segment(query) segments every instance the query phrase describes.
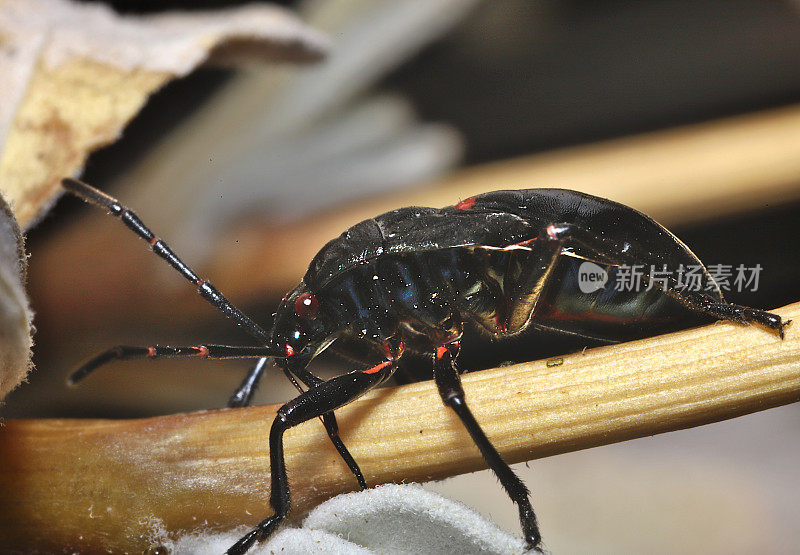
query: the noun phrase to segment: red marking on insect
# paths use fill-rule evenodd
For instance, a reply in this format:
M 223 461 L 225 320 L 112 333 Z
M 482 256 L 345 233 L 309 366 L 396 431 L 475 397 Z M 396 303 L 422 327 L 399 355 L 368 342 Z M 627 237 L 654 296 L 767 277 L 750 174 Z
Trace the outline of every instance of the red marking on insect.
M 467 209 L 472 208 L 476 201 L 476 197 L 471 197 L 461 201 L 454 206 L 458 209 Z
M 362 373 L 367 374 L 373 374 L 378 372 L 382 370 L 391 364 L 393 364 L 389 361 L 385 361 L 383 362 L 378 364 L 368 369 L 362 371 Z
M 147 242 L 151 245 L 149 246 L 154 246 L 159 240 L 160 239 L 156 236 L 154 236 Z
M 439 346 L 436 351 L 436 358 L 437 360 L 441 360 L 449 350 L 447 346 Z
M 312 294 L 307 292 L 299 295 L 295 303 L 295 312 L 298 317 L 307 320 L 312 320 L 317 316 L 319 308 L 319 300 Z
M 286 344 L 285 349 L 285 356 L 288 357 L 293 356 L 295 353 L 294 349 L 288 344 Z
M 198 352 L 197 355 L 198 357 L 205 358 L 209 356 L 209 351 L 208 347 L 204 346 L 201 346 L 197 347 Z
M 156 355 L 156 351 L 155 347 L 150 346 L 148 349 L 147 357 L 153 357 Z

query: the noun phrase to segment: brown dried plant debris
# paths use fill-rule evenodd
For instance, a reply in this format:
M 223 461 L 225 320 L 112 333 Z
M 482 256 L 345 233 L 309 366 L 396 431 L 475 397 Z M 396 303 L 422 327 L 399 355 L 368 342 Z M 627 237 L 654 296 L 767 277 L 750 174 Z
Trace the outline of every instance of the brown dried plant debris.
M 91 151 L 115 141 L 128 121 L 138 112 L 150 94 L 171 79 L 185 75 L 206 61 L 241 61 L 245 56 L 271 60 L 302 60 L 319 58 L 327 48 L 325 39 L 282 8 L 260 4 L 217 11 L 185 13 L 175 12 L 138 17 L 117 15 L 105 6 L 57 0 L 0 0 L 0 131 L 0 187 L 22 228 L 27 228 L 39 218 L 59 194 L 59 179 L 78 173 Z

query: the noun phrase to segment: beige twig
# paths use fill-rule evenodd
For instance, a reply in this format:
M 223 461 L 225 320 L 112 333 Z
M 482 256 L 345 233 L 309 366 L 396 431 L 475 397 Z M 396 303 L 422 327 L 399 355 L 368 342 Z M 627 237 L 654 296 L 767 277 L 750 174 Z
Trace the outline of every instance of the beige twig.
M 0 431 L 0 533 L 6 548 L 53 550 L 70 549 L 142 552 L 153 527 L 158 525 L 172 534 L 201 529 L 213 531 L 256 522 L 268 514 L 269 473 L 267 435 L 277 405 L 246 409 L 210 411 L 136 420 L 10 420 Z M 516 462 L 708 423 L 800 400 L 800 328 L 790 325 L 784 341 L 762 328 L 720 323 L 711 326 L 565 356 L 561 365 L 537 361 L 465 375 L 464 388 L 477 419 L 509 462 Z M 435 479 L 484 468 L 483 460 L 456 418 L 442 405 L 431 381 L 375 391 L 337 412 L 343 436 L 371 485 L 393 481 L 419 481 Z M 289 431 L 285 444 L 296 517 L 327 497 L 356 488 L 355 480 L 329 443 L 321 424 L 315 420 Z M 784 318 L 800 320 L 800 302 L 777 310 Z

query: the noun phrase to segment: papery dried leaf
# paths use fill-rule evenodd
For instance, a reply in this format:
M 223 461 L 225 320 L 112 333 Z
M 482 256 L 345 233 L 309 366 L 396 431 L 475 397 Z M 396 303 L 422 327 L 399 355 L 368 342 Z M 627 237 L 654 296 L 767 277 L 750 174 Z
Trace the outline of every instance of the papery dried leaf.
M 185 75 L 217 53 L 228 61 L 235 55 L 250 54 L 259 49 L 264 59 L 305 59 L 319 57 L 325 50 L 325 41 L 285 10 L 268 6 L 254 5 L 215 12 L 173 13 L 140 17 L 120 16 L 102 5 L 79 4 L 62 0 L 8 0 L 0 3 L 0 125 L 0 142 L 4 141 L 0 169 L 0 185 L 23 227 L 29 226 L 59 194 L 59 178 L 77 173 L 90 152 L 115 140 L 126 123 L 137 113 L 150 94 L 170 79 Z
M 31 366 L 32 329 L 31 324 L 32 317 L 24 287 L 27 267 L 27 262 L 22 235 L 9 206 L 0 195 L 0 399 L 4 398 L 6 394 L 24 380 Z

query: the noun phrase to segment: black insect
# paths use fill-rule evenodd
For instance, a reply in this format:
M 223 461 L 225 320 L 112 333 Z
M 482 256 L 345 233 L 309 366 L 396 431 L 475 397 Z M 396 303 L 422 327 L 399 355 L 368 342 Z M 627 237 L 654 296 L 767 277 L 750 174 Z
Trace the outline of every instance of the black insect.
M 354 225 L 319 251 L 300 284 L 285 296 L 278 309 L 271 332 L 267 332 L 231 304 L 216 288 L 201 278 L 143 224 L 136 215 L 113 198 L 81 182 L 65 178 L 63 187 L 85 200 L 105 208 L 150 244 L 151 248 L 198 288 L 198 293 L 257 339 L 260 346 L 209 345 L 178 347 L 116 347 L 96 356 L 71 375 L 72 384 L 107 362 L 119 359 L 192 356 L 204 358 L 250 358 L 259 359 L 231 398 L 229 406 L 247 406 L 271 356 L 302 393 L 279 409 L 270 431 L 271 503 L 274 512 L 228 550 L 232 554 L 243 554 L 256 542 L 268 538 L 285 519 L 291 503 L 283 452 L 283 434 L 291 427 L 320 416 L 331 440 L 363 488 L 367 486 L 360 469 L 340 439 L 334 412 L 391 377 L 404 351 L 430 354 L 433 376 L 444 404 L 454 410 L 518 509 L 523 532 L 529 548 L 538 549 L 542 540 L 527 488 L 496 451 L 467 407 L 456 364 L 464 324 L 471 323 L 495 338 L 513 336 L 533 329 L 572 335 L 580 339 L 614 342 L 657 334 L 717 320 L 757 323 L 783 334 L 784 323 L 778 315 L 725 302 L 722 292 L 694 254 L 674 235 L 646 215 L 617 203 L 570 190 L 536 189 L 487 193 L 441 209 L 418 207 L 401 208 Z M 325 381 L 306 370 L 312 359 L 339 338 L 361 341 L 380 353 L 381 362 Z M 700 268 L 705 287 L 689 289 L 672 277 L 654 281 L 644 276 L 640 287 L 616 288 L 618 273 L 634 266 L 663 269 Z

